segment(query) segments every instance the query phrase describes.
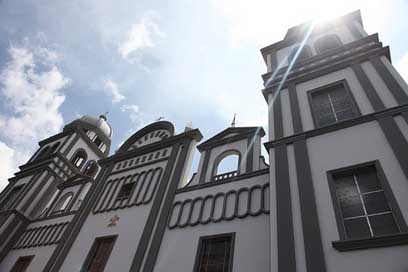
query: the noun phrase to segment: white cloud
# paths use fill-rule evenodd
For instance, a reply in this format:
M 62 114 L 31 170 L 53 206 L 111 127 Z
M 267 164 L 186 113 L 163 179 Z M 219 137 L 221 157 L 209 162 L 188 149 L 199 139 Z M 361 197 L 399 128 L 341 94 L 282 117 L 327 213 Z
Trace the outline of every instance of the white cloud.
M 65 95 L 60 91 L 69 84 L 70 80 L 63 75 L 55 63 L 58 58 L 58 53 L 44 47 L 33 47 L 27 46 L 27 41 L 25 41 L 26 46 L 10 46 L 8 51 L 10 58 L 0 73 L 0 93 L 5 111 L 0 114 L 0 135 L 4 142 L 0 147 L 5 152 L 2 156 L 5 160 L 9 162 L 12 156 L 12 163 L 7 163 L 1 171 L 8 174 L 15 169 L 17 165 L 23 164 L 36 148 L 36 143 L 40 140 L 45 138 L 60 131 L 64 122 L 60 111 L 60 107 L 65 99 Z
M 104 89 L 108 95 L 110 95 L 112 98 L 112 102 L 115 103 L 122 101 L 125 97 L 120 91 L 118 86 L 117 83 L 111 80 L 105 80 L 103 81 Z
M 400 60 L 397 64 L 396 67 L 398 71 L 405 80 L 406 81 L 408 81 L 408 53 L 406 53 Z
M 138 61 L 143 50 L 155 47 L 158 39 L 162 38 L 164 34 L 160 29 L 157 23 L 156 18 L 158 17 L 156 13 L 152 12 L 148 12 L 141 18 L 139 22 L 132 25 L 126 36 L 126 38 L 119 46 L 118 50 L 122 58 L 126 59 L 132 62 Z
M 137 125 L 139 128 L 143 123 L 143 115 L 140 111 L 138 106 L 136 105 L 122 105 L 120 109 L 121 109 L 122 112 L 127 113 L 125 112 L 129 113 L 129 117 L 133 123 Z
M 15 151 L 4 143 L 0 141 L 0 162 L 1 160 L 0 167 L 0 191 L 7 185 L 7 181 L 12 175 L 15 171 L 15 167 L 13 157 L 14 157 Z

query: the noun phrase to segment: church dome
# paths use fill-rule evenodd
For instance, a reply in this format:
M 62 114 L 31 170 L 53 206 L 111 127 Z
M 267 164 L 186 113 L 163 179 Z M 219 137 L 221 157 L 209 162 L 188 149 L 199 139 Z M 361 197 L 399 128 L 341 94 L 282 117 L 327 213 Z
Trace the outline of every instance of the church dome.
M 90 125 L 96 128 L 105 136 L 110 139 L 112 135 L 112 129 L 111 127 L 106 120 L 106 118 L 104 115 L 100 115 L 99 118 L 94 116 L 87 115 L 85 115 L 80 118 L 80 119 L 77 120 Z

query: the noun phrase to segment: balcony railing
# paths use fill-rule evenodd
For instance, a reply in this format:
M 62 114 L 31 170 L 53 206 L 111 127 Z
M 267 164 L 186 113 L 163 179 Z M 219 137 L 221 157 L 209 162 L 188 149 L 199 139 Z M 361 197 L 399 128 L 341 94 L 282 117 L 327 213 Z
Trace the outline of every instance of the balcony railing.
M 230 172 L 224 173 L 217 175 L 213 176 L 213 181 L 218 181 L 227 179 L 232 178 L 238 175 L 239 174 L 238 171 L 232 171 Z

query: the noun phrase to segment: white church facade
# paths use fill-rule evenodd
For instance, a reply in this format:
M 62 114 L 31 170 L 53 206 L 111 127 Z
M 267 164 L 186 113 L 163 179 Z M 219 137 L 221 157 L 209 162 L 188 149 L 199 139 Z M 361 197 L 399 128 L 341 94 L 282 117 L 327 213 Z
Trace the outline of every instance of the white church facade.
M 0 195 L 0 272 L 86 272 L 185 272 L 313 272 L 408 271 L 408 86 L 392 65 L 389 48 L 381 43 L 377 34 L 369 35 L 364 30 L 360 12 L 356 11 L 324 24 L 306 23 L 289 29 L 283 40 L 261 49 L 267 68 L 262 92 L 268 108 L 268 139 L 262 140 L 266 133 L 262 127 L 230 127 L 204 141 L 199 129 L 187 127 L 178 134 L 170 121 L 159 121 L 142 128 L 125 141 L 115 153 L 110 155 L 112 129 L 103 115 L 99 117 L 85 116 L 66 125 L 63 131 L 40 142 L 38 151 L 23 165 Z M 198 169 L 192 177 L 188 176 L 191 161 L 197 149 L 200 154 Z M 222 173 L 221 165 L 231 157 L 236 163 L 236 169 Z M 269 155 L 268 161 L 261 154 L 264 147 Z

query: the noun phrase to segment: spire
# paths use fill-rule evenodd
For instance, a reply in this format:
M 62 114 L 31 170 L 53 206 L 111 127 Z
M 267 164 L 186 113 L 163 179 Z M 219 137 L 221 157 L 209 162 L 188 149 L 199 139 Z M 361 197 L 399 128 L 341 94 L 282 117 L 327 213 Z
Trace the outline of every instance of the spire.
M 231 127 L 235 127 L 236 123 L 236 113 L 234 113 L 234 115 L 231 125 Z
M 165 117 L 161 116 L 155 120 L 158 121 L 156 122 L 163 120 L 164 118 Z

